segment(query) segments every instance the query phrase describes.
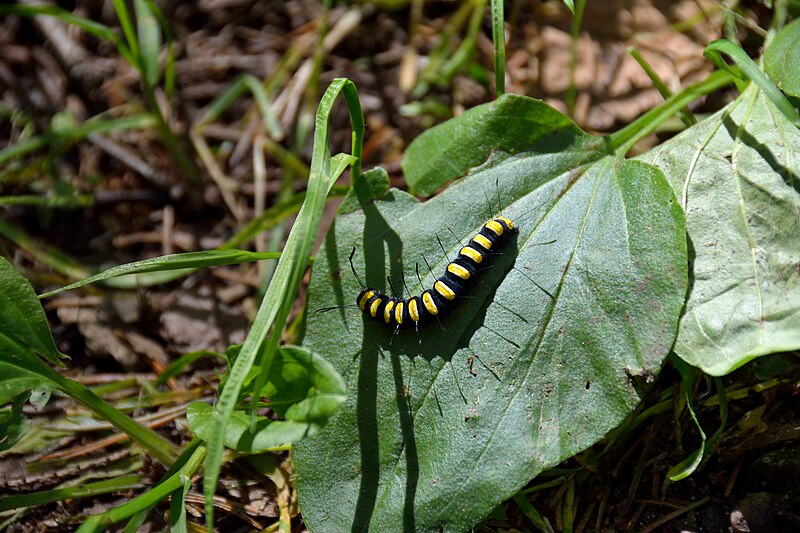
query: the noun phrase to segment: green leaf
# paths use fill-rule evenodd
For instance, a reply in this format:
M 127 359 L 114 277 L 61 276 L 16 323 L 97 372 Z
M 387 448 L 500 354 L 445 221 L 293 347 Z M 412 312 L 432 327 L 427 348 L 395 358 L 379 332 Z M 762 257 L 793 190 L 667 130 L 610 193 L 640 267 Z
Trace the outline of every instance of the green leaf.
M 267 398 L 269 407 L 286 420 L 278 421 L 258 416 L 252 419 L 248 413 L 235 410 L 228 422 L 225 437 L 225 446 L 241 452 L 255 453 L 273 449 L 280 449 L 318 431 L 346 398 L 344 381 L 330 363 L 301 347 L 287 346 L 279 349 L 279 357 L 275 358 L 268 374 L 268 384 L 255 396 Z M 187 409 L 187 420 L 192 431 L 202 440 L 206 440 L 211 436 L 214 425 L 213 407 L 203 402 L 195 402 Z
M 784 27 L 774 38 L 764 53 L 764 69 L 769 76 L 783 92 L 795 97 L 800 97 L 800 18 Z
M 639 158 L 663 169 L 686 212 L 693 273 L 692 286 L 674 350 L 682 359 L 712 375 L 722 376 L 760 355 L 800 349 L 800 278 L 798 274 L 800 251 L 797 240 L 800 206 L 800 150 L 800 133 L 778 109 L 752 84 L 737 100 L 710 118 Z
M 341 376 L 329 362 L 302 347 L 286 346 L 279 349 L 280 357 L 275 359 L 273 365 L 268 374 L 268 382 L 258 395 L 269 399 L 269 405 L 278 415 L 294 421 L 324 423 L 343 401 L 346 388 Z
M 657 373 L 673 342 L 687 287 L 685 220 L 665 178 L 657 168 L 605 154 L 603 141 L 583 133 L 563 116 L 533 99 L 506 95 L 423 135 L 428 146 L 414 150 L 439 162 L 406 160 L 406 168 L 456 172 L 451 169 L 470 161 L 478 168 L 431 200 L 421 204 L 408 194 L 393 189 L 382 199 L 363 204 L 364 211 L 339 216 L 317 256 L 309 286 L 309 315 L 304 346 L 327 358 L 344 376 L 351 394 L 320 433 L 295 445 L 297 486 L 306 524 L 314 531 L 468 530 L 541 471 L 590 446 L 621 422 L 640 401 L 633 377 Z M 414 294 L 431 285 L 463 243 L 477 233 L 489 216 L 500 212 L 519 226 L 519 236 L 481 273 L 481 282 L 446 320 L 419 330 L 403 330 L 397 333 L 363 316 L 353 302 L 360 289 L 347 261 L 354 246 L 354 268 L 368 285 L 386 290 L 388 273 L 395 288 Z M 340 306 L 338 310 L 311 314 L 322 307 Z M 499 147 L 487 163 L 478 159 Z M 459 160 L 449 171 L 445 159 Z M 487 137 L 471 139 L 468 130 Z
M 32 354 L 37 354 L 55 365 L 61 365 L 61 355 L 55 345 L 43 310 L 31 285 L 5 258 L 0 257 L 0 346 L 4 347 L 0 355 L 0 365 L 15 359 L 39 358 Z
M 27 400 L 28 396 L 28 392 L 24 392 L 17 395 L 13 400 L 10 409 L 4 409 L 0 410 L 0 452 L 6 451 L 15 445 L 19 441 L 22 436 L 26 434 L 30 427 L 30 421 L 24 414 L 22 410 L 24 404 Z
M 568 146 L 564 143 L 578 139 L 588 141 L 577 126 L 567 117 L 540 101 L 515 97 L 497 99 L 491 103 L 476 107 L 466 112 L 456 120 L 450 120 L 423 133 L 410 145 L 403 159 L 403 168 L 409 188 L 420 194 L 428 195 L 452 180 L 465 174 L 467 170 L 485 162 L 493 152 L 498 151 L 514 154 L 536 147 L 536 150 L 555 153 Z M 578 144 L 577 149 L 583 148 Z

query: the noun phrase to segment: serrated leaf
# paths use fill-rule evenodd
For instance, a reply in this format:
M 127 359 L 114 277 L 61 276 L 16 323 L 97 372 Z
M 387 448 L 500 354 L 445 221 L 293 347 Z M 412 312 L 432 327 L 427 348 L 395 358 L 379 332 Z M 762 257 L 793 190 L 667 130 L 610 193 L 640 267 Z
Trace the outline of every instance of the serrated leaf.
M 640 157 L 663 170 L 686 211 L 693 272 L 692 286 L 674 350 L 682 359 L 712 375 L 722 376 L 760 355 L 800 348 L 800 248 L 797 237 L 800 226 L 800 151 L 800 132 L 754 86 L 750 86 L 737 100 L 710 118 Z
M 781 90 L 785 93 L 800 98 L 800 18 L 784 27 L 774 38 L 764 53 L 764 70 Z
M 384 198 L 363 205 L 364 210 L 338 217 L 317 257 L 309 287 L 309 316 L 304 345 L 333 363 L 346 379 L 351 395 L 320 433 L 297 444 L 294 455 L 298 489 L 305 522 L 312 531 L 393 531 L 468 530 L 542 470 L 596 443 L 638 404 L 640 396 L 631 378 L 657 373 L 672 344 L 687 286 L 684 218 L 663 175 L 656 168 L 605 154 L 602 140 L 587 135 L 539 101 L 508 95 L 430 131 L 418 141 L 427 143 L 426 154 L 453 154 L 454 166 L 481 163 L 459 153 L 481 144 L 490 160 L 428 202 L 419 203 L 410 195 L 392 189 Z M 438 326 L 394 332 L 363 317 L 353 302 L 361 287 L 349 271 L 348 256 L 355 245 L 354 268 L 369 286 L 387 290 L 386 276 L 412 294 L 430 286 L 464 243 L 497 211 L 515 221 L 521 232 L 502 252 L 464 303 Z M 505 132 L 490 133 L 503 121 L 523 139 L 508 139 Z M 470 142 L 466 129 L 491 136 Z M 446 165 L 445 155 L 432 166 L 419 162 L 428 170 Z M 313 314 L 316 309 L 341 305 L 339 310 Z M 516 113 L 502 113 L 502 121 L 491 113 L 511 109 Z M 419 282 L 414 265 L 421 265 Z M 513 154 L 501 147 L 514 146 Z

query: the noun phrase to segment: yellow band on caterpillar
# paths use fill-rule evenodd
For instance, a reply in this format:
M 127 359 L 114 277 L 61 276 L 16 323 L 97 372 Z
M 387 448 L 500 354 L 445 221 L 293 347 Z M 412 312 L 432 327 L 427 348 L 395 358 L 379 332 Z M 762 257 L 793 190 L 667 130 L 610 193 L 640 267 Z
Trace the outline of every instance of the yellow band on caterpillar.
M 396 321 L 398 325 L 402 325 L 403 321 L 404 302 L 398 302 L 395 308 L 395 321 Z
M 429 292 L 425 292 L 422 296 L 422 300 L 425 307 L 428 312 L 432 315 L 438 315 L 438 309 L 435 304 L 433 298 Z
M 437 280 L 434 285 L 434 289 L 442 296 L 448 300 L 455 300 L 456 296 L 455 292 L 443 282 L 441 280 Z
M 483 248 L 487 251 L 491 249 L 492 244 L 490 240 L 483 235 L 479 233 L 472 239 L 476 242 Z
M 507 218 L 502 216 L 498 216 L 493 220 L 500 220 L 504 222 L 508 228 L 509 230 L 513 230 L 515 226 L 511 220 Z
M 408 301 L 408 307 L 410 319 L 414 322 L 419 322 L 420 317 L 416 298 L 412 298 L 412 299 Z
M 389 301 L 388 301 L 384 309 L 384 321 L 387 323 L 391 323 L 392 311 L 395 306 L 395 302 L 391 300 Z
M 366 292 L 365 292 L 358 303 L 359 308 L 363 311 L 365 311 L 366 304 L 368 300 L 374 296 L 375 292 L 371 290 Z
M 476 263 L 481 263 L 484 257 L 476 250 L 469 246 L 465 246 L 460 251 L 460 255 L 464 255 Z
M 470 272 L 466 269 L 460 265 L 456 263 L 450 263 L 447 268 L 447 271 L 464 280 L 468 280 L 470 277 Z
M 373 318 L 377 316 L 377 312 L 382 302 L 382 298 L 378 297 L 372 303 L 370 307 L 370 314 Z
M 504 231 L 503 225 L 495 219 L 493 219 L 485 224 L 485 227 L 490 230 L 498 236 L 502 235 Z

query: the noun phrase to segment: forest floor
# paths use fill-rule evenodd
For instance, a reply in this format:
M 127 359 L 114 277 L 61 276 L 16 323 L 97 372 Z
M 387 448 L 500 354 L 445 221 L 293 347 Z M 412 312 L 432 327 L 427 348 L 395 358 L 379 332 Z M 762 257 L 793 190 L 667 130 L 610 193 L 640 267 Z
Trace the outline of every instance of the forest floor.
M 491 22 L 488 13 L 472 22 L 469 2 L 387 2 L 337 4 L 327 16 L 327 37 L 318 43 L 325 12 L 317 1 L 257 2 L 245 0 L 202 0 L 195 2 L 160 1 L 174 39 L 175 86 L 168 118 L 198 175 L 192 180 L 164 147 L 155 127 L 93 134 L 77 142 L 62 138 L 0 166 L 2 194 L 87 195 L 86 204 L 63 209 L 3 205 L 1 248 L 39 292 L 70 283 L 69 267 L 92 269 L 166 254 L 216 248 L 254 217 L 292 192 L 302 190 L 310 157 L 313 114 L 323 91 L 335 77 L 347 77 L 356 84 L 367 121 L 363 166 L 386 168 L 395 187 L 404 187 L 400 161 L 408 144 L 426 128 L 493 98 Z M 666 471 L 700 446 L 697 430 L 686 412 L 671 408 L 648 420 L 628 441 L 612 449 L 575 485 L 529 491 L 526 497 L 555 530 L 565 530 L 563 506 L 570 500 L 577 507 L 575 531 L 774 531 L 800 528 L 800 384 L 796 353 L 761 359 L 724 378 L 729 403 L 724 433 L 699 469 L 688 480 L 667 484 Z M 507 92 L 540 98 L 573 118 L 586 131 L 598 134 L 613 132 L 664 100 L 627 50 L 634 46 L 673 89 L 699 81 L 713 70 L 702 51 L 710 41 L 731 34 L 755 57 L 772 13 L 758 1 L 743 2 L 735 17 L 718 2 L 650 0 L 589 3 L 578 40 L 571 39 L 571 15 L 560 1 L 509 1 L 507 9 Z M 132 380 L 115 398 L 135 400 L 138 383 L 152 379 L 177 357 L 193 350 L 221 351 L 243 339 L 269 267 L 252 264 L 200 271 L 175 282 L 130 292 L 93 289 L 64 293 L 44 303 L 59 350 L 70 356 L 69 374 L 89 386 Z M 102 113 L 117 117 L 146 109 L 139 76 L 113 46 L 51 17 L 0 19 L 0 149 L 18 144 L 33 133 L 52 132 Z M 141 468 L 155 479 L 163 472 L 102 432 L 44 432 L 23 453 L 0 455 L 0 495 L 49 489 L 96 469 L 110 472 Z M 234 464 L 222 470 L 219 519 L 228 531 L 266 528 L 278 516 L 277 489 L 263 477 L 244 491 L 235 481 L 253 475 Z M 97 513 L 126 501 L 142 489 L 36 507 L 17 517 L 8 531 L 73 530 L 76 516 Z M 168 382 L 173 402 L 150 411 L 174 409 L 157 429 L 176 443 L 190 438 L 181 410 L 188 400 L 214 397 L 218 375 L 210 359 Z M 266 81 L 285 136 L 271 139 L 259 126 L 252 97 L 246 93 L 212 123 L 199 127 L 209 104 L 243 72 Z M 701 425 L 710 436 L 722 423 L 712 380 L 699 380 L 693 396 Z M 534 529 L 528 515 L 513 502 L 506 502 L 482 527 L 483 532 Z M 681 377 L 668 364 L 645 401 L 645 408 L 669 397 L 681 405 Z M 118 27 L 111 2 L 67 2 L 75 14 Z M 339 106 L 332 121 L 331 153 L 349 150 L 350 132 L 345 106 Z M 729 91 L 696 102 L 691 110 L 700 115 L 716 111 L 735 96 Z M 30 416 L 44 420 L 74 409 L 63 397 Z M 279 246 L 287 228 L 282 224 L 254 242 L 256 250 Z M 164 502 L 140 530 L 162 530 L 168 504 Z M 464 63 L 450 61 L 465 38 L 474 40 L 474 55 Z M 676 132 L 666 127 L 634 148 L 640 153 Z M 201 514 L 202 490 L 195 484 L 187 501 Z M 579 455 L 561 466 L 583 467 Z M 167 106 L 167 92 L 156 90 L 160 105 Z M 296 530 L 304 528 L 299 514 L 293 519 Z

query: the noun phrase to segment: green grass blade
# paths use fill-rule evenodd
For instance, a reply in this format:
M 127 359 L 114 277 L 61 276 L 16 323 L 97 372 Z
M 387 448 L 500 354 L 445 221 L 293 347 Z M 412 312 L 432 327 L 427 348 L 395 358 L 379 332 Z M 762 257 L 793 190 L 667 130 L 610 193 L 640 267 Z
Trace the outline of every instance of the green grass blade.
M 261 114 L 267 131 L 274 140 L 280 140 L 284 137 L 284 133 L 279 121 L 273 110 L 272 105 L 266 91 L 263 83 L 252 75 L 244 74 L 242 78 L 244 84 L 253 94 L 257 105 Z
M 704 55 L 716 66 L 724 70 L 735 73 L 727 63 L 722 59 L 721 54 L 727 54 L 741 70 L 743 74 L 755 83 L 759 88 L 786 117 L 795 126 L 800 127 L 800 116 L 792 104 L 741 47 L 734 43 L 725 39 L 719 39 L 707 45 Z
M 148 491 L 118 507 L 101 514 L 89 517 L 78 529 L 79 533 L 99 532 L 114 524 L 131 517 L 144 510 L 149 509 L 164 499 L 171 493 L 182 488 L 186 479 L 190 479 L 199 469 L 205 456 L 206 451 L 203 446 L 199 446 L 194 441 L 187 447 L 187 451 L 182 455 L 181 460 L 190 452 L 189 456 L 179 469 L 171 469 L 160 483 Z
M 573 15 L 571 27 L 571 35 L 569 69 L 569 83 L 566 91 L 565 98 L 569 116 L 574 117 L 577 94 L 575 82 L 575 75 L 577 67 L 577 50 L 579 37 L 586 5 L 586 0 L 578 0 L 577 11 L 573 5 L 571 9 Z
M 166 63 L 164 69 L 164 88 L 168 101 L 171 101 L 174 93 L 175 81 L 175 56 L 173 42 L 174 40 L 167 19 L 158 7 L 153 0 L 145 0 L 150 12 L 158 21 L 161 31 L 167 44 L 167 52 Z
M 73 127 L 57 129 L 52 128 L 39 135 L 17 144 L 0 150 L 0 164 L 4 163 L 55 143 L 64 142 L 75 142 L 84 138 L 91 133 L 101 134 L 116 131 L 121 131 L 133 129 L 142 129 L 152 127 L 155 123 L 151 114 L 138 114 L 132 116 L 115 119 L 109 119 L 104 116 L 95 116 L 82 123 Z
M 628 50 L 629 55 L 639 64 L 648 76 L 653 84 L 665 100 L 673 96 L 673 92 L 667 87 L 667 85 L 636 48 L 630 47 Z M 682 122 L 688 127 L 697 124 L 698 120 L 691 112 L 687 106 L 678 111 L 678 115 Z
M 73 258 L 59 249 L 38 242 L 24 231 L 0 219 L 0 234 L 10 240 L 19 247 L 33 255 L 36 260 L 60 273 L 61 274 L 74 279 L 78 279 L 86 277 L 91 274 Z
M 341 171 L 356 159 L 351 156 L 331 158 L 328 145 L 328 129 L 330 112 L 338 95 L 343 92 L 349 108 L 353 129 L 359 131 L 359 139 L 363 138 L 364 121 L 360 106 L 349 107 L 358 101 L 355 86 L 348 79 L 335 79 L 323 96 L 317 112 L 315 136 L 308 190 L 305 200 L 287 240 L 285 248 L 252 326 L 230 371 L 215 410 L 215 428 L 208 442 L 208 454 L 205 465 L 204 487 L 207 527 L 213 529 L 213 501 L 223 457 L 226 425 L 235 407 L 244 381 L 255 363 L 258 354 L 262 354 L 260 363 L 263 369 L 271 367 L 281 332 L 285 324 L 318 233 L 326 197 Z M 272 333 L 265 347 L 265 340 L 271 329 Z M 352 152 L 360 151 L 360 146 Z
M 50 503 L 68 499 L 73 499 L 141 488 L 143 485 L 138 474 L 134 474 L 86 484 L 79 486 L 61 488 L 0 498 L 0 512 Z
M 162 36 L 159 21 L 150 8 L 149 4 L 144 0 L 134 0 L 133 4 L 137 23 L 137 35 L 139 44 L 141 73 L 146 85 L 152 87 L 158 83 L 160 76 L 159 58 L 162 42 Z
M 56 17 L 66 23 L 74 25 L 94 36 L 100 39 L 108 41 L 115 45 L 118 51 L 123 58 L 130 63 L 132 63 L 133 57 L 131 51 L 113 30 L 109 27 L 91 20 L 76 15 L 66 10 L 53 6 L 4 5 L 6 6 L 0 6 L 0 15 L 14 15 L 24 17 L 32 17 L 42 15 L 47 15 Z
M 33 195 L 18 195 L 16 196 L 4 196 L 0 197 L 0 206 L 5 205 L 24 205 L 57 208 L 73 208 L 91 206 L 94 200 L 92 195 L 87 195 L 54 196 L 52 197 Z
M 293 195 L 286 200 L 275 205 L 265 211 L 246 225 L 220 247 L 222 249 L 227 249 L 240 247 L 249 242 L 259 233 L 274 227 L 281 221 L 298 211 L 303 203 L 306 195 L 305 191 Z M 331 190 L 329 198 L 341 196 L 345 195 L 349 188 L 345 186 L 334 185 Z
M 125 0 L 113 0 L 113 4 L 119 21 L 128 44 L 131 56 L 129 63 L 134 67 L 138 69 L 140 66 L 138 62 L 140 56 L 139 45 L 133 21 L 128 10 Z
M 501 0 L 491 0 L 492 24 L 492 31 L 494 47 L 494 64 L 495 86 L 495 98 L 502 96 L 505 92 L 505 69 L 504 16 L 504 2 Z
M 689 103 L 698 98 L 726 86 L 733 82 L 733 76 L 725 71 L 715 71 L 703 81 L 696 84 L 690 85 L 657 107 L 650 110 L 627 126 L 608 136 L 607 139 L 610 149 L 622 154 L 626 153 L 639 140 L 652 132 L 662 123 Z
M 145 273 L 201 268 L 203 267 L 229 265 L 269 259 L 279 259 L 281 254 L 277 252 L 252 252 L 244 250 L 230 249 L 226 250 L 212 250 L 174 254 L 152 258 L 116 266 L 61 288 L 42 294 L 38 298 L 46 298 L 65 291 L 75 289 L 96 282 L 122 276 L 133 276 Z M 125 283 L 120 285 L 127 287 L 131 283 Z M 137 280 L 132 280 L 134 288 Z

